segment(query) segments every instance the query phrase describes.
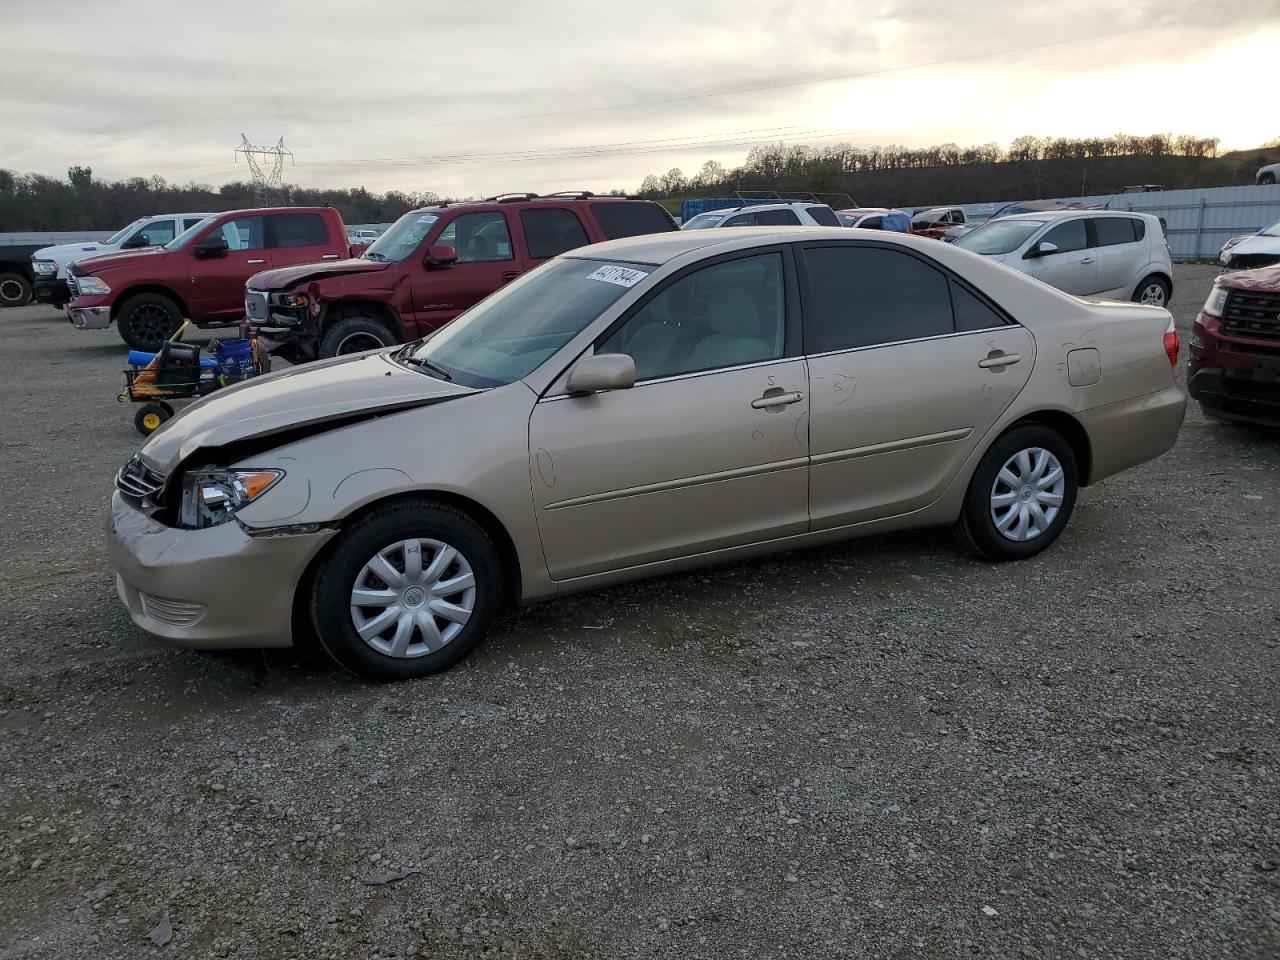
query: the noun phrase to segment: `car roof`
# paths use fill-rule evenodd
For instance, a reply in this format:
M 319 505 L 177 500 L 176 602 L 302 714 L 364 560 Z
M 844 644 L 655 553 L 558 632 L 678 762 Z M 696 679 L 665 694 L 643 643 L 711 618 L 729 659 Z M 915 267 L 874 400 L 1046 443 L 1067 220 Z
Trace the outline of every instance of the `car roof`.
M 1152 215 L 1129 210 L 1085 209 L 1081 208 L 1022 212 L 999 217 L 998 220 L 1025 220 L 1048 221 L 1073 217 L 1110 216 L 1146 217 Z
M 444 201 L 408 211 L 412 214 L 439 213 L 457 208 L 466 208 L 472 210 L 499 210 L 509 208 L 521 208 L 552 204 L 601 203 L 641 203 L 662 206 L 655 201 L 640 197 L 628 197 L 582 193 L 575 193 L 571 195 L 566 193 L 561 195 L 507 194 L 489 198 L 474 200 Z
M 861 215 L 890 212 L 892 208 L 847 208 L 834 211 L 839 214 L 856 215 Z
M 690 253 L 718 246 L 725 246 L 729 250 L 750 246 L 763 246 L 772 243 L 791 243 L 815 240 L 854 240 L 853 231 L 846 227 L 794 226 L 739 227 L 726 229 L 688 230 L 641 235 L 598 243 L 566 253 L 566 257 L 580 259 L 616 260 L 657 266 Z M 884 241 L 898 243 L 906 234 L 885 233 Z

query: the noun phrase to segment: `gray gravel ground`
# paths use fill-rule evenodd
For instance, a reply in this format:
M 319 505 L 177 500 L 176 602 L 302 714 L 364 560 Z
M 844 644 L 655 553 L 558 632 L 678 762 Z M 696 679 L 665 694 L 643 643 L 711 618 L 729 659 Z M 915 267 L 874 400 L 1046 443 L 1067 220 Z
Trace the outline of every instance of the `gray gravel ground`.
M 999 567 L 969 559 L 941 532 L 895 535 L 673 577 L 549 604 L 514 616 L 465 665 L 439 677 L 397 686 L 363 685 L 304 653 L 212 655 L 171 650 L 134 629 L 115 598 L 102 529 L 113 472 L 138 446 L 127 409 L 114 402 L 124 351 L 114 332 L 76 332 L 49 307 L 0 311 L 3 494 L 0 505 L 0 957 L 425 957 L 1272 958 L 1280 956 L 1280 803 L 1277 779 L 1277 665 L 1280 661 L 1280 434 L 1209 423 L 1193 409 L 1176 448 L 1162 459 L 1085 491 L 1062 542 L 1032 561 Z M 1214 271 L 1184 267 L 1173 306 L 1184 338 Z

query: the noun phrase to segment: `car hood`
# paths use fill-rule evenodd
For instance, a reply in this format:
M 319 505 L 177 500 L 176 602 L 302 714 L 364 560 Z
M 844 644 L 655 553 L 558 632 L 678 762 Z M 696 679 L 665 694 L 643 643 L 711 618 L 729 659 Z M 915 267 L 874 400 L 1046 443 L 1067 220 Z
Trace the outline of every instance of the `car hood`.
M 296 438 L 298 431 L 309 427 L 322 430 L 338 423 L 347 424 L 359 419 L 444 401 L 480 391 L 437 379 L 393 361 L 389 350 L 341 357 L 300 366 L 225 388 L 190 406 L 155 432 L 141 450 L 141 458 L 151 468 L 165 475 L 201 448 L 225 447 L 238 442 L 280 434 Z
M 377 273 L 385 270 L 393 264 L 389 263 L 356 258 L 344 260 L 304 264 L 265 271 L 254 275 L 250 282 L 250 289 L 264 292 L 291 288 L 297 284 L 326 278 L 366 273 Z
M 1218 284 L 1229 289 L 1252 290 L 1273 293 L 1280 292 L 1280 266 L 1269 266 L 1254 269 L 1227 273 L 1218 278 Z
M 138 263 L 143 258 L 163 256 L 170 252 L 160 247 L 154 247 L 110 253 L 99 256 L 92 256 L 75 262 L 71 267 L 76 276 L 90 276 L 97 275 L 105 271 Z
M 85 258 L 104 249 L 102 244 L 91 242 L 87 243 L 70 243 L 46 247 L 36 251 L 32 256 L 32 260 L 53 260 L 59 262 L 63 262 Z
M 1260 235 L 1253 235 L 1236 244 L 1229 252 L 1232 256 L 1243 254 L 1257 254 L 1280 253 L 1280 237 Z

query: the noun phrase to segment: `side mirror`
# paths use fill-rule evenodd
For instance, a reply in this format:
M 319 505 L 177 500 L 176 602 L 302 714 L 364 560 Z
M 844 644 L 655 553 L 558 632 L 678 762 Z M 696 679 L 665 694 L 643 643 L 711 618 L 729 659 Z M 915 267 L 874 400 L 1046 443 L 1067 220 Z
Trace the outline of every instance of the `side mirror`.
M 193 251 L 197 257 L 212 257 L 226 254 L 230 248 L 226 238 L 220 232 L 206 237 L 197 244 Z
M 635 363 L 631 356 L 623 354 L 599 354 L 581 359 L 571 370 L 567 382 L 567 388 L 570 393 L 586 393 L 611 390 L 629 389 L 635 385 Z
M 1024 256 L 1024 259 L 1036 258 L 1056 253 L 1058 249 L 1057 245 L 1051 242 L 1045 241 L 1040 241 L 1031 247 Z
M 457 251 L 453 246 L 445 244 L 435 244 L 429 247 L 426 255 L 423 260 L 423 267 L 443 267 L 448 266 L 456 262 L 458 258 Z
M 137 249 L 151 246 L 151 242 L 145 233 L 139 233 L 130 237 L 121 245 L 121 249 Z

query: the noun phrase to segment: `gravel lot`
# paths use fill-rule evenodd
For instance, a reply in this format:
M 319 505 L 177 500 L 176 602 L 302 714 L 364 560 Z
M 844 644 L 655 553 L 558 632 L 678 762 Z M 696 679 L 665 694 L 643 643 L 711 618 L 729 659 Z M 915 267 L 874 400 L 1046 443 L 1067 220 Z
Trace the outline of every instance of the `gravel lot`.
M 515 615 L 459 669 L 397 687 L 361 684 L 306 653 L 214 655 L 171 650 L 134 629 L 116 599 L 102 532 L 113 472 L 139 445 L 129 409 L 115 402 L 125 350 L 113 331 L 77 332 L 49 307 L 0 311 L 3 500 L 0 538 L 0 957 L 454 958 L 723 957 L 1275 958 L 1280 955 L 1280 785 L 1277 781 L 1280 642 L 1280 434 L 1210 423 L 1192 409 L 1177 447 L 1162 459 L 1085 491 L 1062 541 L 1021 565 L 986 565 L 963 554 L 943 531 L 896 535 L 702 571 L 548 604 Z M 1173 306 L 1184 338 L 1215 271 L 1183 267 Z

